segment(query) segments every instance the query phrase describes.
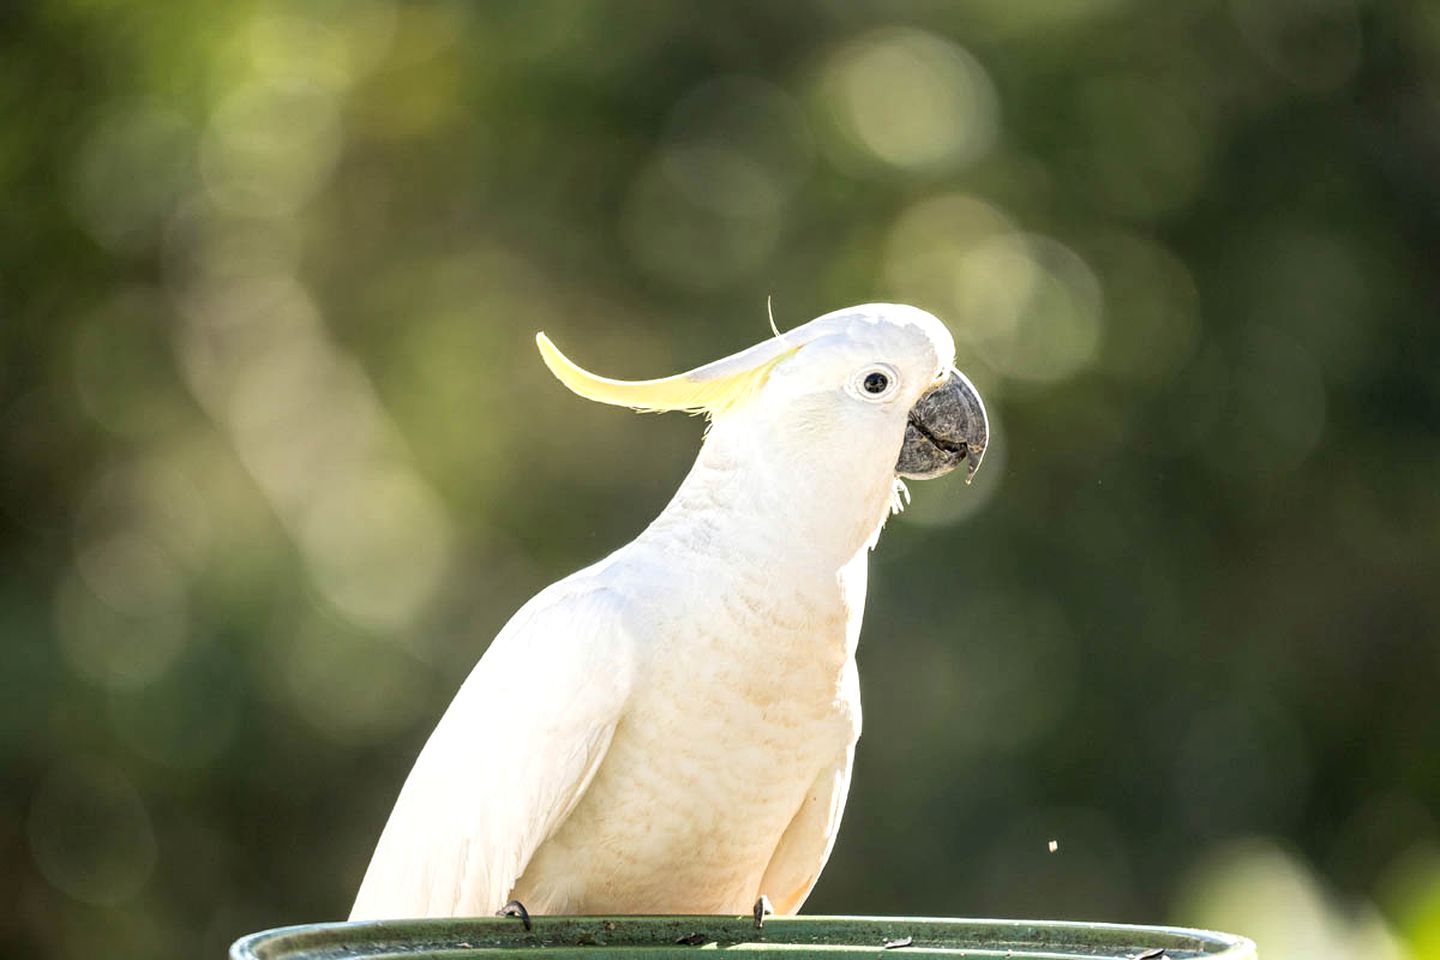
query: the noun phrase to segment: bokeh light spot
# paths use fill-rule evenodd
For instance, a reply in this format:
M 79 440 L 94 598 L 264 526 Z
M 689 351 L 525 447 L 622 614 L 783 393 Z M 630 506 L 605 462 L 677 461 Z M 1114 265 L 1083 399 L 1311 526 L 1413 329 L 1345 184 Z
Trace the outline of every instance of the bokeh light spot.
M 343 480 L 316 501 L 300 528 L 300 543 L 318 585 L 328 599 L 359 624 L 394 628 L 414 620 L 434 593 L 446 566 L 448 547 L 447 527 L 443 512 L 428 489 L 404 471 L 387 471 L 381 468 Z
M 347 117 L 365 138 L 386 139 L 428 138 L 460 120 L 465 61 L 457 45 L 467 34 L 467 6 L 453 3 L 427 4 L 404 3 L 387 8 L 393 19 L 377 14 L 380 27 L 347 32 L 354 50 L 356 40 L 364 41 L 373 32 L 368 47 L 385 54 L 375 58 L 374 72 L 357 90 Z
M 949 321 L 963 352 L 967 345 L 992 369 L 1019 380 L 1054 381 L 1065 379 L 1087 366 L 1096 355 L 1102 331 L 1101 288 L 1092 270 L 1076 253 L 1053 239 L 1016 232 L 1005 215 L 985 203 L 963 195 L 948 195 L 922 201 L 901 214 L 892 228 L 886 258 L 887 275 L 905 299 L 930 306 Z
M 162 578 L 158 585 L 116 577 L 120 582 L 106 585 L 120 590 L 161 588 L 147 595 L 127 597 L 139 607 L 132 612 L 120 609 L 99 597 L 80 574 L 70 571 L 61 578 L 54 597 L 56 625 L 60 648 L 73 668 L 79 675 L 112 689 L 132 689 L 152 682 L 168 668 L 187 642 L 188 616 L 184 604 L 157 602 L 172 597 Z
M 163 249 L 163 263 L 168 291 L 177 296 L 181 309 L 193 314 L 195 298 L 203 299 L 216 288 L 239 281 L 268 280 L 290 277 L 296 268 L 302 238 L 300 221 L 293 219 L 255 219 L 242 216 L 222 216 L 203 193 L 181 203 L 167 226 Z
M 993 322 L 985 317 L 967 318 L 961 323 L 955 275 L 966 256 L 996 238 L 1011 234 L 1016 228 L 1008 216 L 995 207 L 977 198 L 962 194 L 948 194 L 921 201 L 907 208 L 897 219 L 891 229 L 885 263 L 887 279 L 906 297 L 916 302 L 938 305 L 957 337 L 969 338 L 976 324 L 984 325 Z
M 116 905 L 132 899 L 148 881 L 158 856 L 150 817 L 137 791 L 122 773 L 98 762 L 79 761 L 56 768 L 39 784 L 31 800 L 27 831 L 32 857 L 47 881 L 66 894 L 89 904 Z
M 1008 335 L 980 338 L 975 345 L 992 366 L 1018 379 L 1049 381 L 1065 379 L 1087 366 L 1095 356 L 1102 330 L 1100 285 L 1086 263 L 1074 251 L 1052 239 L 1031 234 L 999 240 L 978 250 L 962 272 L 962 298 L 967 307 L 964 315 L 978 318 L 993 306 L 998 316 L 1014 316 Z M 1016 287 L 1028 293 L 1016 314 L 1008 314 L 1015 302 L 1003 285 L 1012 277 Z
M 1273 841 L 1246 838 L 1220 847 L 1198 863 L 1185 877 L 1175 911 L 1174 922 L 1206 928 L 1241 930 L 1256 942 L 1259 954 L 1267 960 L 1348 960 L 1361 957 L 1371 960 L 1408 960 L 1409 956 L 1377 911 L 1366 903 L 1348 908 L 1319 884 L 1309 867 Z
M 193 299 L 180 352 L 196 396 L 232 435 L 240 455 L 299 544 L 315 583 L 338 610 L 363 626 L 394 629 L 409 623 L 420 611 L 448 568 L 448 523 L 438 499 L 414 471 L 365 371 L 326 336 L 310 296 L 292 277 L 227 284 Z
M 1430 842 L 1421 841 L 1403 853 L 1387 871 L 1382 886 L 1386 904 L 1397 923 L 1412 957 L 1424 960 L 1440 956 L 1440 848 L 1434 847 L 1433 834 Z
M 133 252 L 153 243 L 173 204 L 190 182 L 194 153 L 194 131 L 178 112 L 157 101 L 118 101 L 106 105 L 75 158 L 71 178 L 71 209 L 94 238 L 116 252 Z
M 833 51 L 821 69 L 818 93 L 837 133 L 832 159 L 848 170 L 860 164 L 915 173 L 947 172 L 962 168 L 987 154 L 998 138 L 999 110 L 996 92 L 984 67 L 962 47 L 931 33 L 911 28 L 892 27 L 875 30 L 852 40 Z
M 80 544 L 103 542 L 107 537 L 133 532 L 155 544 L 164 554 L 193 573 L 201 567 L 208 556 L 214 535 L 211 519 L 211 506 L 182 468 L 171 461 L 179 453 L 169 453 L 110 468 L 102 472 L 82 499 L 75 513 L 76 541 Z
M 312 85 L 255 82 L 237 88 L 218 105 L 201 146 L 201 171 L 209 197 L 224 210 L 249 216 L 286 216 L 297 210 L 328 177 L 340 150 L 340 130 L 334 93 Z
M 288 631 L 275 643 L 284 695 L 294 710 L 316 729 L 338 742 L 368 744 L 406 728 L 421 710 L 430 709 L 423 666 L 401 647 L 382 637 L 356 631 L 337 623 L 315 610 L 301 616 L 293 631 Z
M 350 49 L 342 35 L 317 20 L 299 16 L 294 9 L 282 12 L 277 8 L 258 17 L 252 22 L 247 37 L 251 64 L 257 73 L 283 83 L 310 84 L 341 92 L 350 85 L 352 74 Z
M 142 615 L 153 612 L 175 609 L 184 603 L 185 579 L 181 570 L 159 545 L 143 535 L 121 533 L 85 547 L 77 556 L 76 567 L 87 584 L 101 600 L 122 613 Z
M 740 76 L 716 79 L 685 96 L 674 109 L 661 153 L 662 168 L 696 204 L 714 207 L 719 213 L 740 216 L 763 214 L 787 200 L 809 173 L 814 153 L 804 114 L 798 104 L 782 89 L 758 79 Z

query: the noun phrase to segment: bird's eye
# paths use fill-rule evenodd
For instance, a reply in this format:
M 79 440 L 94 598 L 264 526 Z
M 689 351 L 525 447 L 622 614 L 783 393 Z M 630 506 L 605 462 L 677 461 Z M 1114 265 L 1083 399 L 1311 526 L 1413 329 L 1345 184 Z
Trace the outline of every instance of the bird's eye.
M 852 395 L 867 401 L 882 401 L 890 399 L 898 389 L 899 377 L 894 368 L 887 364 L 873 363 L 864 368 L 855 375 L 850 388 Z

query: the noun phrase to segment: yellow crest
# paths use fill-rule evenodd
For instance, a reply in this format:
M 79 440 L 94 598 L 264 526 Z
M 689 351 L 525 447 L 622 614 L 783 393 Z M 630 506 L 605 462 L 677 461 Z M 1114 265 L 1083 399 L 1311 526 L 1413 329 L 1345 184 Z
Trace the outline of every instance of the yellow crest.
M 739 406 L 759 392 L 775 366 L 799 349 L 778 338 L 764 342 L 732 356 L 675 376 L 639 381 L 626 381 L 599 376 L 580 367 L 563 354 L 544 333 L 536 334 L 536 343 L 547 366 L 562 383 L 579 396 L 602 403 L 628 407 L 641 412 L 681 411 L 716 415 Z

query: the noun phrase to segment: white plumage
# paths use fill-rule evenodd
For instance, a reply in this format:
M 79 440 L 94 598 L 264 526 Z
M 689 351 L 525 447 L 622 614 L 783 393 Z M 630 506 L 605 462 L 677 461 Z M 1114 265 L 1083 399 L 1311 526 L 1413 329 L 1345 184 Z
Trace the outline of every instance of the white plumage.
M 953 364 L 953 341 L 939 321 L 914 307 L 870 305 L 832 313 L 724 361 L 675 378 L 630 385 L 586 375 L 543 341 L 547 362 L 571 388 L 594 399 L 647 409 L 707 409 L 714 420 L 695 465 L 666 509 L 634 542 L 537 594 L 501 631 L 460 690 L 420 755 L 386 826 L 355 902 L 352 918 L 488 915 L 514 897 L 536 913 L 746 913 L 763 893 L 781 914 L 799 909 L 829 856 L 843 809 L 861 717 L 855 655 L 865 595 L 867 555 L 895 498 L 896 467 L 911 410 Z M 875 370 L 894 380 L 884 398 L 870 393 Z

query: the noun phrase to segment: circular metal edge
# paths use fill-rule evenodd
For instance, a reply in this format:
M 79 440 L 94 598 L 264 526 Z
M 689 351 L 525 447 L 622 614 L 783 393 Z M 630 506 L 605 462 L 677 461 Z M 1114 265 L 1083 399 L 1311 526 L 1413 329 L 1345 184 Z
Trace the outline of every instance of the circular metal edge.
M 1009 950 L 1023 958 L 1024 950 L 1067 949 L 1098 958 L 1132 956 L 1160 946 L 1216 960 L 1256 960 L 1256 946 L 1248 938 L 1215 931 L 1180 927 L 1091 922 L 912 917 L 822 916 L 774 917 L 758 932 L 748 916 L 659 916 L 615 916 L 535 917 L 536 931 L 527 933 L 514 918 L 452 918 L 312 923 L 275 928 L 241 937 L 230 948 L 230 960 L 298 960 L 303 957 L 361 957 L 421 949 L 490 951 L 580 945 L 588 951 L 667 947 L 677 950 L 691 949 L 676 942 L 677 931 L 692 930 L 714 940 L 757 947 L 851 946 L 879 950 L 885 941 L 915 937 L 917 949 L 934 940 L 932 948 L 950 951 Z M 616 944 L 603 943 L 609 934 L 619 934 Z M 1045 936 L 1046 932 L 1072 934 L 1068 937 Z M 1111 948 L 1109 955 L 1096 948 Z

